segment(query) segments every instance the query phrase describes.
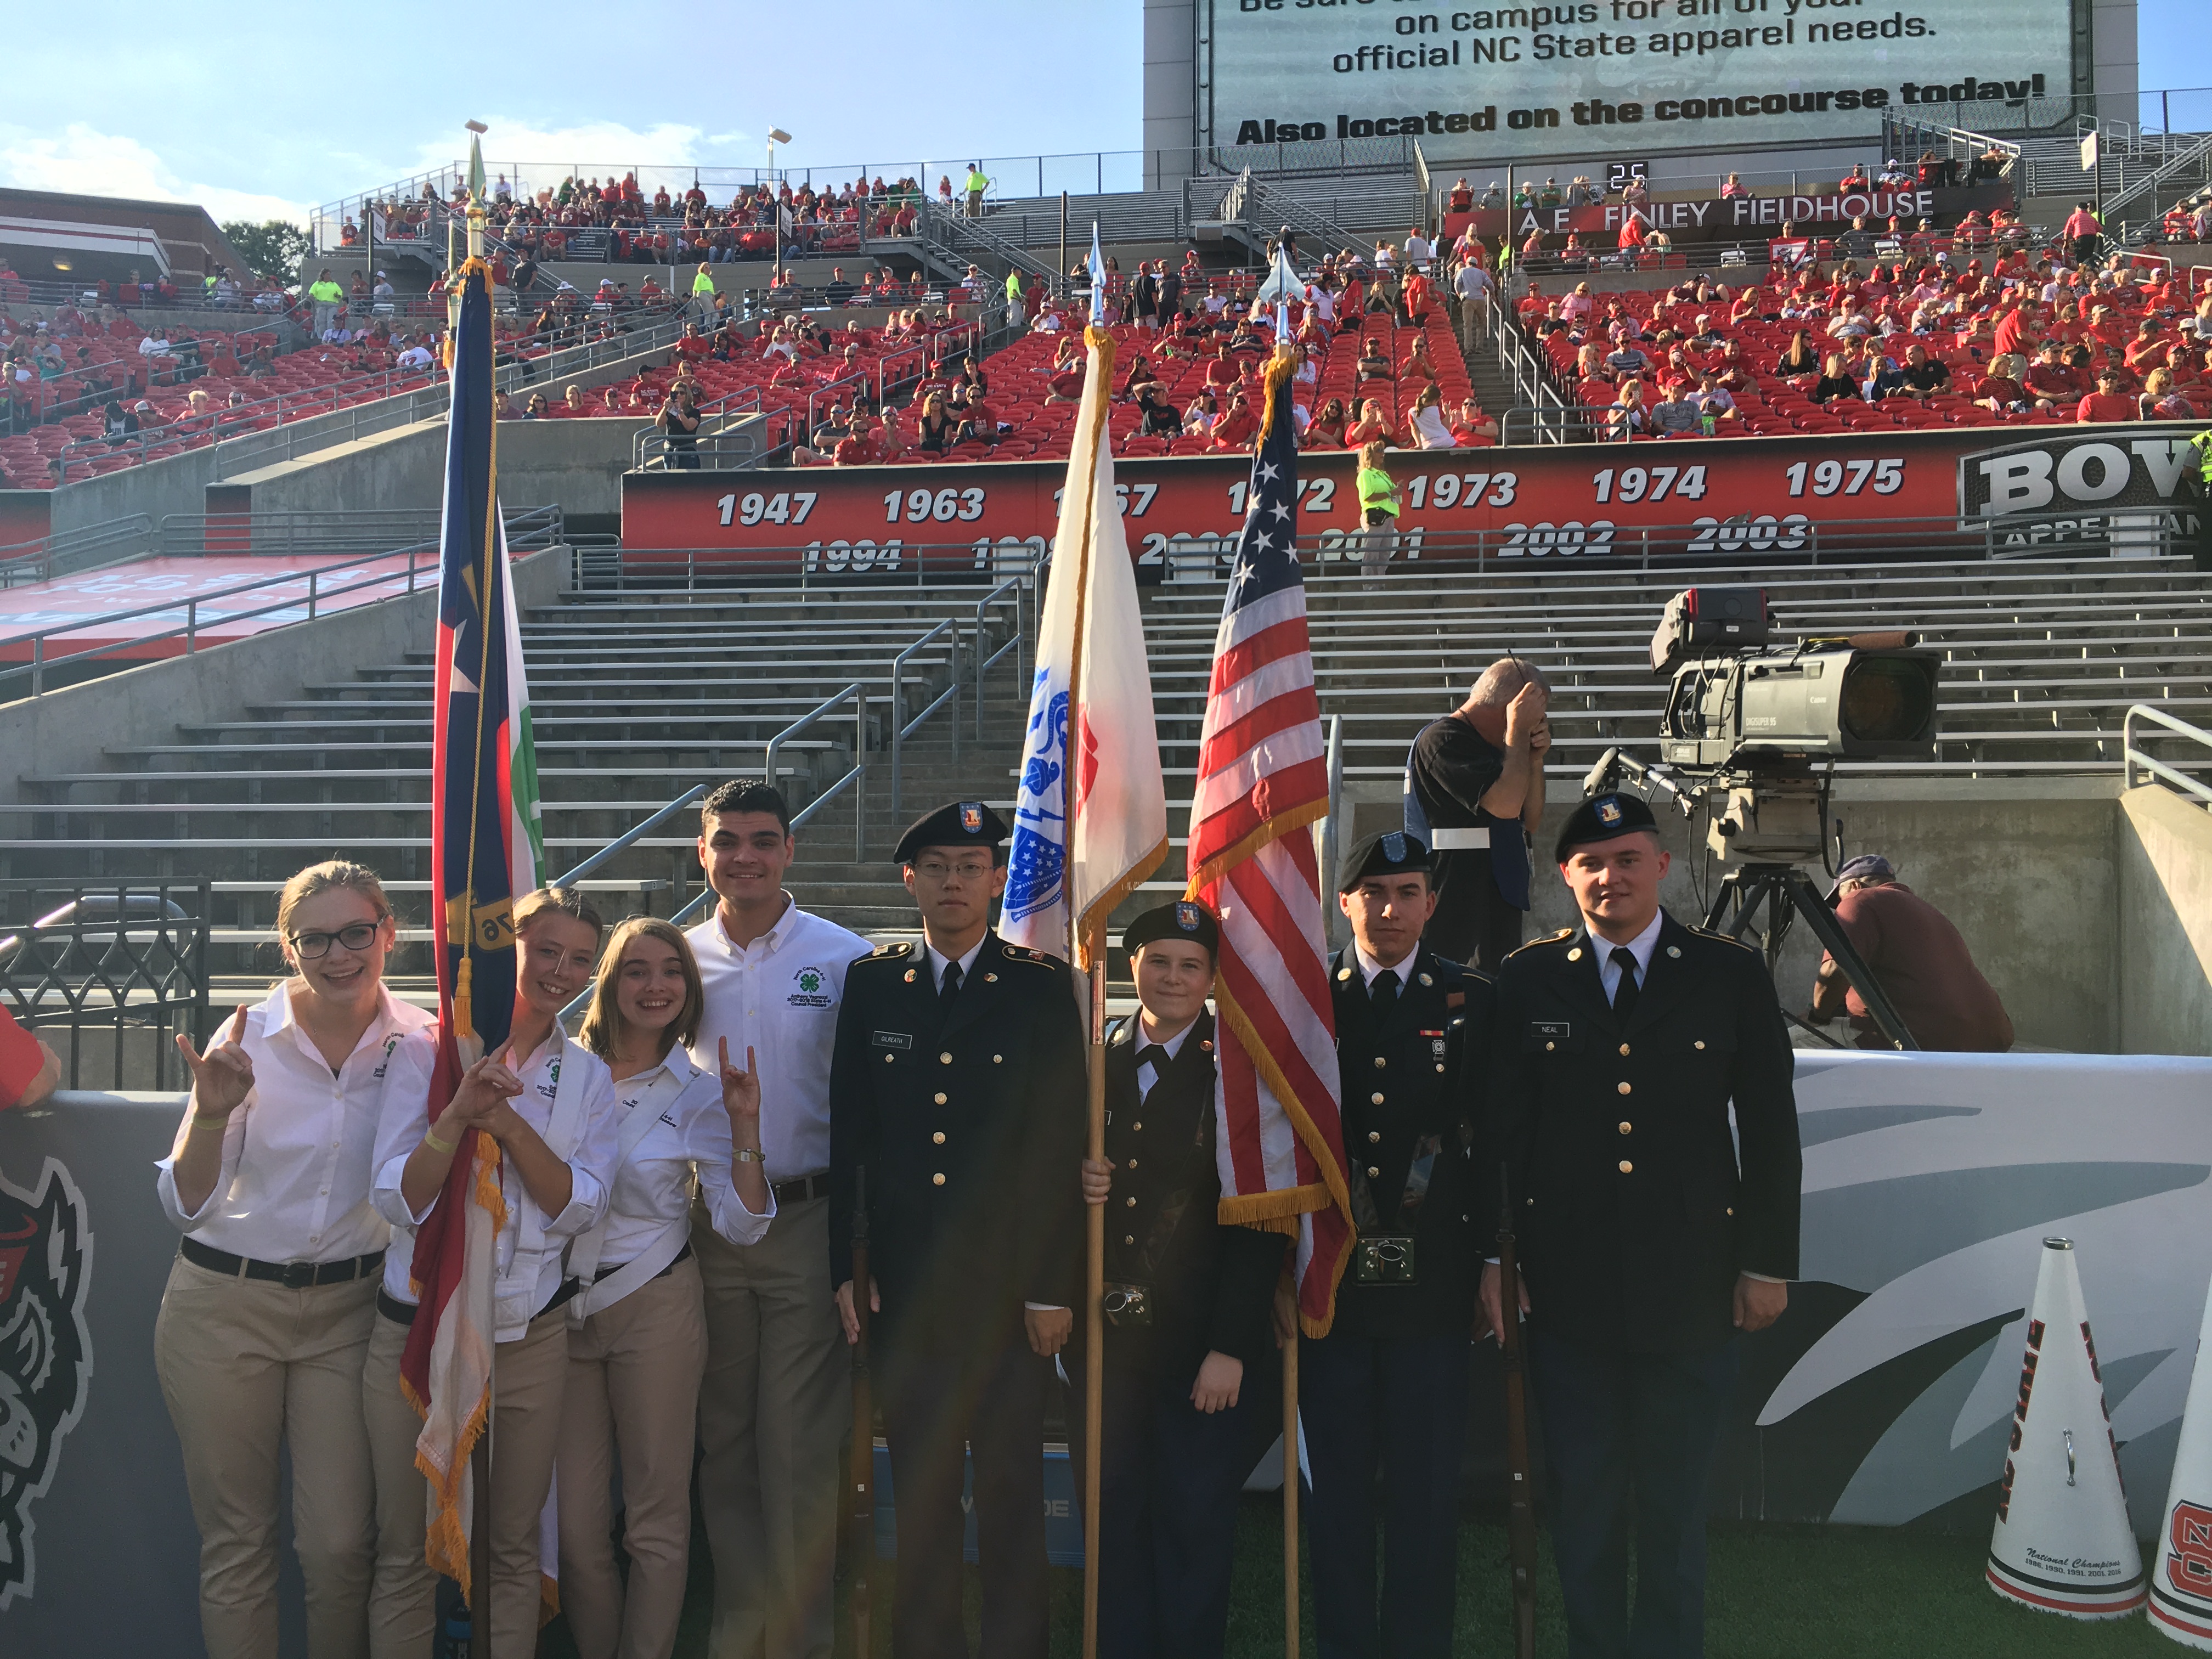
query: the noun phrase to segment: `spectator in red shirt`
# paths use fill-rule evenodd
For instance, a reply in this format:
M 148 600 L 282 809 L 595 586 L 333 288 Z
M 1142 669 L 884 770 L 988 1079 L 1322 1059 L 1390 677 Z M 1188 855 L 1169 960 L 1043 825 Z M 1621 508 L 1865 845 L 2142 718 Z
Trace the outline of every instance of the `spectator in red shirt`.
M 2072 257 L 2077 264 L 2085 262 L 2094 256 L 2097 241 L 2101 234 L 2101 224 L 2091 210 L 2091 203 L 2079 202 L 2075 211 L 2065 222 L 2062 233 L 2067 240 Z
M 2078 403 L 2083 391 L 2079 376 L 2062 361 L 2059 344 L 2056 340 L 2047 340 L 2042 344 L 2038 361 L 2027 370 L 2023 385 L 2035 398 L 2038 409 L 2049 411 L 2061 405 L 2071 406 Z
M 2019 357 L 2002 354 L 1991 362 L 1989 374 L 1977 386 L 1974 402 L 1998 414 L 2023 411 L 2030 406 L 2029 394 L 2018 378 L 2021 371 Z
M 1838 872 L 1836 919 L 1922 1050 L 1940 1052 L 2002 1052 L 2011 1048 L 2015 1034 L 1998 994 L 1976 967 L 1961 933 L 1936 908 L 1897 881 L 1890 861 L 1878 854 L 1863 854 L 1847 861 Z M 1848 1012 L 1862 1048 L 1888 1047 L 1857 991 L 1850 988 L 1832 957 L 1824 955 L 1815 979 L 1808 1018 L 1816 1025 Z
M 2137 398 L 2121 391 L 2113 374 L 2107 371 L 2099 373 L 2097 391 L 2081 398 L 2075 415 L 2078 423 L 2095 423 L 2134 421 L 2142 417 Z
M 1231 398 L 1230 407 L 1212 431 L 1212 446 L 1217 451 L 1233 452 L 1247 449 L 1260 429 L 1260 422 L 1254 414 L 1246 398 L 1240 392 Z
M 2139 374 L 2166 366 L 2173 342 L 2161 337 L 2160 325 L 2155 319 L 2147 317 L 2140 325 L 2136 337 L 2125 348 L 2124 361 L 2127 368 Z

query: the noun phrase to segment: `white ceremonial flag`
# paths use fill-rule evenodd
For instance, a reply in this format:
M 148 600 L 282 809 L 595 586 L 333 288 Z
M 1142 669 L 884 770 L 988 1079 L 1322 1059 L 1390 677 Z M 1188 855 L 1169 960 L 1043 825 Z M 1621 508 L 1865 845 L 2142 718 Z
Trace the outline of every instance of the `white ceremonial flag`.
M 1107 421 L 1115 349 L 1109 331 L 1087 329 L 1088 364 L 1038 629 L 1037 658 L 1000 930 L 1006 939 L 1089 967 L 1093 935 L 1102 946 L 1110 911 L 1160 866 L 1167 851 L 1165 799 L 1138 595 L 1115 489 Z

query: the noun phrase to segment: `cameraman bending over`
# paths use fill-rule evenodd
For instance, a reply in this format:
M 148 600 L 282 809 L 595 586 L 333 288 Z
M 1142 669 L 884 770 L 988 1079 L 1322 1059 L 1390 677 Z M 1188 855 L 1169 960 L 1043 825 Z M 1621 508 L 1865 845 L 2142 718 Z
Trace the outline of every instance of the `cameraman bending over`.
M 1996 993 L 1976 967 L 1959 929 L 1936 908 L 1897 880 L 1890 861 L 1879 854 L 1863 854 L 1848 860 L 1838 873 L 1837 920 L 1920 1047 L 1927 1051 L 2003 1052 L 2012 1046 L 2014 1030 Z M 1848 1012 L 1861 1048 L 1887 1048 L 1858 993 L 1850 988 L 1832 957 L 1824 955 L 1815 979 L 1809 1018 L 1817 1025 Z

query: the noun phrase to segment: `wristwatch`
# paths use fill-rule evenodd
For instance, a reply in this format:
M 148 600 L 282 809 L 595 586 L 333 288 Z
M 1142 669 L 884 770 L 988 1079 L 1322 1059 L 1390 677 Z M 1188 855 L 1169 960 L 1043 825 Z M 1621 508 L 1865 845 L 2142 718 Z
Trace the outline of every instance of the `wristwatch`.
M 740 1147 L 734 1150 L 734 1162 L 765 1164 L 765 1153 L 759 1148 Z

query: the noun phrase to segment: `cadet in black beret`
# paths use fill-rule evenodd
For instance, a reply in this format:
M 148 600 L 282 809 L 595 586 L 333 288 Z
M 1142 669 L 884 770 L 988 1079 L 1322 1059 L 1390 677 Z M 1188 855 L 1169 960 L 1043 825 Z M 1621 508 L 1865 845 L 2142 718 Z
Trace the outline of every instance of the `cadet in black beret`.
M 1482 1255 L 1474 1227 L 1471 1159 L 1490 1011 L 1488 979 L 1438 955 L 1423 939 L 1437 908 L 1431 850 L 1419 836 L 1394 831 L 1363 838 L 1342 860 L 1337 884 L 1353 939 L 1330 963 L 1349 1194 L 1357 1235 L 1328 1334 L 1302 1345 L 1301 1402 L 1314 1500 L 1308 1510 L 1316 1627 L 1322 1655 L 1447 1659 L 1452 1650 L 1461 1463 L 1468 1408 L 1468 1363 Z M 1377 1525 L 1382 1534 L 1382 1583 L 1377 1587 Z
M 992 902 L 1006 886 L 1006 823 L 986 805 L 954 802 L 919 819 L 898 843 L 905 884 L 922 916 L 922 941 L 887 944 L 848 968 L 830 1066 L 830 1273 L 848 1341 L 856 1335 L 851 1248 L 857 1206 L 866 1203 L 873 1247 L 873 1360 L 892 1468 L 901 1567 L 891 1612 L 894 1646 L 902 1654 L 964 1653 L 961 1607 L 963 1463 L 971 1449 L 984 1621 L 994 1652 L 1042 1654 L 1048 1636 L 1042 1450 L 1046 1393 L 1081 1289 L 1080 1168 L 1085 1143 L 1085 1045 L 1068 969 L 1055 958 L 1003 941 L 990 927 Z
M 901 836 L 894 857 L 902 865 L 912 864 L 922 848 L 988 847 L 993 849 L 994 863 L 1005 863 L 1006 855 L 1002 845 L 1012 833 L 1003 819 L 985 803 L 969 801 L 951 803 L 924 815 L 909 826 Z
M 1218 1221 L 1220 1184 L 1216 1160 L 1214 1018 L 1206 1006 L 1214 975 L 1218 926 L 1205 906 L 1186 900 L 1147 911 L 1122 931 L 1141 1007 L 1136 1018 L 1116 1020 L 1106 1036 L 1106 1161 L 1084 1163 L 1085 1197 L 1107 1207 L 1103 1377 L 1099 1652 L 1102 1659 L 1194 1659 L 1222 1652 L 1225 1641 L 1239 1490 L 1279 1420 L 1270 1311 L 1285 1237 Z M 1064 1364 L 1078 1395 L 1071 1420 L 1080 1420 L 1085 1359 L 1080 1328 Z
M 1432 874 L 1433 860 L 1429 848 L 1419 837 L 1401 830 L 1372 834 L 1358 841 L 1340 862 L 1336 888 L 1340 894 L 1352 893 L 1369 877 L 1413 872 Z
M 1577 846 L 1608 841 L 1636 831 L 1657 832 L 1657 822 L 1645 801 L 1632 795 L 1608 793 L 1586 799 L 1566 818 L 1555 842 L 1555 863 L 1565 866 Z
M 1728 937 L 1676 922 L 1658 902 L 1669 861 L 1645 803 L 1610 793 L 1583 802 L 1558 836 L 1558 862 L 1583 924 L 1510 953 L 1498 975 L 1478 1232 L 1495 1237 L 1503 1163 L 1522 1266 L 1530 1376 L 1545 1435 L 1553 1539 L 1572 1654 L 1698 1655 L 1704 1650 L 1705 1510 L 1711 1462 L 1736 1376 L 1735 1334 L 1762 1329 L 1783 1312 L 1798 1267 L 1801 1165 L 1790 1046 L 1771 978 L 1760 954 Z M 1495 1265 L 1481 1279 L 1487 1320 L 1507 1318 Z M 1639 1565 L 1632 1624 L 1626 1579 L 1631 1525 Z

